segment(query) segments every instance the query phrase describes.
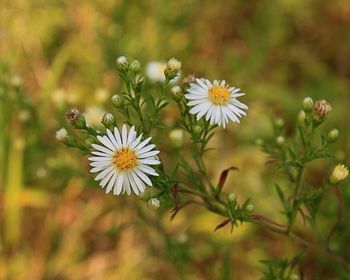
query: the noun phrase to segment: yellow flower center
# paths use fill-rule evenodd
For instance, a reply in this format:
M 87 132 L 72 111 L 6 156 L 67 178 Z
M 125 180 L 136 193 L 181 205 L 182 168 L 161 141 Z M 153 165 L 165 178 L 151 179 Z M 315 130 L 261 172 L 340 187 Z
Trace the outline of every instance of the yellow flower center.
M 137 157 L 134 151 L 133 151 L 128 148 L 122 148 L 115 153 L 113 157 L 113 162 L 117 169 L 124 171 L 127 170 L 134 168 L 137 164 Z
M 212 103 L 216 104 L 217 105 L 221 105 L 227 103 L 230 97 L 230 92 L 227 88 L 219 86 L 213 86 L 213 87 L 209 89 L 209 97 Z

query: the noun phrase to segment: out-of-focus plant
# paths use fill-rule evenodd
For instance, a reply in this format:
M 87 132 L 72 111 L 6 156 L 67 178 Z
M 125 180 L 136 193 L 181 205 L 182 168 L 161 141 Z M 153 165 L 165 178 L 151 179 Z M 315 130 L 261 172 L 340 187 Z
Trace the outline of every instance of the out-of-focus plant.
M 342 264 L 348 270 L 350 265 L 348 260 L 330 250 L 329 243 L 343 218 L 341 214 L 333 227 L 322 232 L 317 229 L 317 219 L 321 203 L 329 193 L 334 192 L 339 200 L 339 212 L 343 211 L 342 191 L 339 185 L 348 175 L 347 167 L 341 164 L 336 166 L 331 175 L 320 180 L 318 185 L 311 184 L 304 176 L 309 164 L 320 159 L 334 158 L 329 148 L 338 138 L 339 131 L 334 129 L 325 134 L 321 128 L 331 111 L 331 105 L 325 100 L 314 101 L 309 97 L 304 99 L 302 111 L 299 113 L 296 127 L 290 135 L 285 134 L 285 125 L 283 119 L 274 120 L 274 133 L 272 137 L 256 141 L 270 157 L 269 163 L 273 164 L 287 177 L 282 183 L 276 182 L 275 186 L 287 223 L 283 224 L 263 215 L 257 214 L 250 198 L 239 204 L 236 194 L 224 192 L 226 179 L 230 171 L 238 171 L 236 167 L 232 166 L 222 171 L 219 181 L 215 183 L 210 179 L 204 160 L 205 155 L 210 149 L 208 143 L 220 126 L 225 127 L 231 121 L 238 123 L 248 107 L 237 99 L 243 95 L 239 88 L 231 87 L 224 81 L 211 81 L 191 75 L 185 78 L 182 85 L 173 85 L 181 69 L 181 62 L 173 58 L 162 68 L 164 79 L 158 81 L 159 93 L 152 92 L 147 86 L 138 61 L 129 62 L 126 57 L 119 57 L 116 62 L 118 73 L 125 85 L 124 90 L 110 99 L 117 113 L 106 113 L 101 120 L 104 129 L 97 129 L 87 125 L 84 115 L 76 108 L 69 110 L 66 116 L 72 127 L 85 133 L 74 134 L 62 129 L 57 132 L 57 139 L 70 147 L 79 148 L 84 154 L 93 154 L 89 157 L 92 173 L 97 173 L 96 179 L 107 193 L 112 192 L 116 195 L 126 192 L 129 196 L 133 191 L 136 195 L 143 194 L 142 198 L 151 209 L 171 208 L 171 218 L 175 217 L 180 210 L 190 205 L 200 205 L 225 218 L 215 229 L 216 230 L 230 224 L 231 230 L 243 223 L 253 223 L 264 227 L 274 232 L 287 236 L 307 249 L 314 250 Z M 162 148 L 165 127 L 161 122 L 161 114 L 166 107 L 175 105 L 178 109 L 178 129 L 171 131 L 169 135 L 178 156 L 169 164 L 162 160 L 158 150 L 152 150 L 157 146 L 149 143 L 153 135 Z M 269 272 L 265 274 L 265 279 L 296 279 L 296 274 L 292 271 L 303 258 L 299 257 L 290 262 L 286 261 L 265 261 Z M 310 233 L 314 234 L 317 241 L 309 241 L 294 230 L 298 216 L 310 227 Z M 189 139 L 188 146 L 184 140 L 184 131 Z M 125 124 L 130 127 L 129 132 Z

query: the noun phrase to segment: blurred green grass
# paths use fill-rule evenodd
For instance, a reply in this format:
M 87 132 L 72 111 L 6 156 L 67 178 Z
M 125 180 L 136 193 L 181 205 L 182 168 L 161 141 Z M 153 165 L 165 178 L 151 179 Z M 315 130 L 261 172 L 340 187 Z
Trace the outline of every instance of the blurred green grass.
M 255 137 L 270 133 L 269 117 L 279 116 L 285 119 L 287 131 L 291 130 L 303 97 L 324 98 L 332 103 L 333 110 L 327 128 L 338 127 L 342 136 L 335 149 L 340 160 L 349 162 L 350 134 L 348 127 L 350 96 L 349 92 L 350 64 L 350 1 L 273 0 L 233 1 L 105 1 L 5 1 L 0 2 L 0 59 L 3 83 L 9 82 L 16 74 L 21 77 L 23 84 L 20 94 L 10 90 L 11 102 L 1 103 L 0 136 L 1 161 L 0 188 L 0 230 L 1 236 L 0 279 L 116 279 L 230 279 L 232 274 L 237 279 L 259 279 L 261 266 L 258 260 L 293 255 L 295 248 L 291 242 L 249 226 L 240 227 L 231 234 L 228 229 L 214 234 L 213 229 L 221 219 L 200 209 L 186 209 L 172 223 L 165 212 L 162 221 L 142 204 L 131 198 L 108 197 L 94 186 L 88 172 L 86 159 L 58 144 L 54 138 L 55 131 L 64 123 L 64 112 L 73 104 L 85 109 L 93 105 L 110 107 L 101 90 L 111 95 L 120 89 L 120 82 L 115 72 L 114 61 L 117 56 L 125 55 L 145 63 L 151 60 L 165 60 L 173 56 L 183 60 L 183 73 L 193 73 L 213 79 L 224 79 L 243 89 L 248 95 L 243 99 L 249 106 L 249 113 L 240 126 L 233 126 L 213 139 L 211 145 L 219 149 L 206 158 L 213 180 L 217 179 L 222 169 L 234 164 L 242 170 L 230 176 L 227 185 L 242 197 L 251 197 L 259 211 L 279 218 L 278 206 L 272 186 L 274 177 L 265 165 L 265 157 L 254 145 Z M 317 273 L 330 280 L 334 272 L 319 267 L 320 263 L 310 256 L 305 269 L 307 279 L 316 279 Z M 309 175 L 312 180 L 320 174 L 324 176 L 327 166 L 320 162 Z M 344 236 L 334 247 L 340 249 L 348 242 L 348 229 L 343 231 Z M 165 160 L 170 162 L 171 155 L 164 142 Z M 344 188 L 346 201 L 350 202 L 350 188 Z M 169 108 L 165 118 L 174 119 L 174 113 Z M 30 117 L 23 121 L 21 117 L 26 111 Z

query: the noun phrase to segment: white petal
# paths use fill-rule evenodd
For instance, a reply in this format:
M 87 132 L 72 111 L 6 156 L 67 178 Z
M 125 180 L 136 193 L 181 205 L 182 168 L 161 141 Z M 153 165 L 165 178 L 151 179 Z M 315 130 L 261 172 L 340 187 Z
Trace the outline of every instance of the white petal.
M 129 132 L 127 140 L 127 144 L 129 145 L 131 144 L 133 139 L 134 139 L 135 133 L 135 128 L 136 127 L 132 126 L 129 131 Z
M 126 173 L 124 173 L 124 178 L 123 183 L 125 192 L 129 195 L 131 194 L 131 190 L 130 183 L 129 179 Z
M 108 135 L 108 136 L 110 140 L 114 146 L 115 148 L 119 148 L 120 144 L 119 146 L 112 132 L 108 129 L 106 130 Z
M 108 137 L 105 136 L 101 137 L 102 136 L 97 136 L 97 138 L 102 144 L 108 148 L 113 151 L 114 149 L 114 147 L 111 142 L 108 138 Z
M 106 189 L 106 193 L 109 193 L 112 189 L 116 181 L 117 174 L 115 173 L 117 172 L 113 172 L 113 175 L 108 184 Z
M 145 186 L 144 182 L 137 176 L 135 172 L 130 172 L 130 173 L 136 184 L 136 185 L 138 188 L 141 194 L 142 193 L 143 193 L 146 187 Z
M 123 182 L 127 180 L 124 180 L 124 174 L 123 172 L 119 172 L 118 175 L 114 188 L 114 194 L 117 195 L 121 194 L 121 193 L 123 189 Z
M 135 141 L 133 141 L 130 145 L 131 149 L 134 149 L 140 142 L 142 138 L 142 134 L 140 134 Z
M 108 154 L 113 156 L 114 154 L 114 152 L 100 145 L 96 144 L 92 144 L 92 147 L 95 148 L 95 149 Z
M 136 195 L 139 195 L 139 190 L 135 181 L 130 173 L 126 173 L 130 183 L 130 185 L 132 189 Z
M 135 169 L 134 171 L 140 179 L 141 178 L 147 185 L 152 186 L 152 182 L 151 181 L 143 172 L 138 169 Z
M 151 157 L 156 155 L 160 153 L 159 152 L 158 150 L 154 151 L 151 151 L 146 153 L 140 154 L 138 156 L 139 159 L 144 158 Z
M 151 165 L 157 165 L 161 163 L 161 162 L 152 158 L 145 158 L 147 159 L 142 159 L 138 160 L 140 164 L 141 163 Z
M 106 169 L 104 168 L 108 168 L 105 166 L 97 166 L 93 168 L 89 171 L 92 173 L 94 173 L 101 172 L 99 171 Z
M 114 170 L 114 166 L 111 166 L 107 168 L 100 173 L 95 177 L 96 182 L 97 181 L 105 177 L 110 171 Z
M 114 135 L 117 142 L 119 146 L 122 146 L 122 143 L 119 131 L 117 127 L 115 127 L 114 130 Z
M 89 157 L 88 160 L 93 161 L 101 161 L 99 162 L 104 161 L 109 161 L 113 158 L 109 156 L 103 156 L 105 157 L 100 156 L 102 157 Z
M 187 103 L 188 106 L 192 106 L 197 105 L 203 103 L 208 103 L 208 99 L 206 98 L 202 98 L 204 99 L 192 100 Z
M 185 98 L 191 100 L 198 100 L 203 99 L 203 96 L 202 95 L 192 94 L 185 94 Z
M 135 150 L 139 150 L 143 148 L 152 138 L 153 137 L 150 137 L 146 139 L 137 146 L 136 145 Z
M 149 151 L 153 149 L 156 145 L 152 144 L 148 145 L 147 146 L 143 148 L 138 151 L 139 154 L 142 154 Z
M 127 129 L 125 123 L 122 128 L 122 142 L 123 146 L 126 146 L 127 144 Z
M 106 177 L 104 177 L 101 181 L 99 185 L 103 188 L 104 188 L 111 178 L 115 172 L 114 170 L 113 170 L 109 172 Z
M 159 176 L 152 167 L 145 165 L 141 165 L 136 168 L 147 174 L 155 176 Z
M 113 164 L 109 161 L 104 161 L 102 162 L 92 162 L 91 161 L 90 166 L 96 167 L 97 166 L 107 166 Z
M 96 155 L 104 157 L 112 157 L 108 154 L 97 151 L 92 151 L 91 153 L 94 155 Z

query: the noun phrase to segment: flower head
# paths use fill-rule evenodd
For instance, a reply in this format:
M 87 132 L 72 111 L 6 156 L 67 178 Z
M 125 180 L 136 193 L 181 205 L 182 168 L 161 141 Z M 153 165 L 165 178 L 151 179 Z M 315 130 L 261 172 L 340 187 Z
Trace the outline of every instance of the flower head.
M 330 182 L 333 184 L 335 184 L 342 180 L 343 180 L 348 176 L 349 172 L 348 168 L 343 164 L 338 164 L 334 169 L 330 177 Z
M 99 107 L 93 106 L 91 106 L 87 108 L 85 113 L 83 114 L 85 118 L 86 122 L 86 125 L 90 127 L 98 128 L 102 126 L 102 122 L 105 111 L 103 110 Z
M 240 89 L 238 88 L 228 86 L 225 81 L 216 81 L 212 82 L 206 79 L 196 79 L 196 83 L 191 83 L 187 91 L 189 93 L 184 96 L 190 101 L 186 105 L 193 107 L 190 111 L 191 114 L 197 114 L 197 121 L 203 116 L 206 115 L 206 121 L 210 120 L 211 124 L 215 123 L 221 126 L 225 127 L 229 120 L 240 123 L 239 118 L 246 114 L 244 110 L 249 109 L 246 105 L 238 101 L 237 98 L 246 94 L 240 93 Z
M 141 142 L 142 134 L 137 137 L 134 126 L 128 131 L 124 124 L 120 133 L 116 126 L 113 132 L 108 129 L 106 130 L 107 134 L 103 136 L 96 136 L 102 145 L 96 144 L 91 145 L 96 150 L 92 151 L 93 156 L 89 158 L 92 168 L 90 173 L 99 173 L 95 178 L 96 181 L 100 181 L 100 186 L 106 189 L 106 194 L 113 190 L 114 195 L 118 195 L 125 192 L 130 195 L 132 190 L 137 195 L 144 192 L 146 185 L 152 186 L 152 182 L 147 175 L 158 176 L 154 169 L 149 165 L 157 165 L 161 162 L 155 158 L 159 151 L 153 150 L 156 146 L 152 144 L 148 144 L 152 137 L 150 137 Z
M 127 57 L 123 56 L 119 56 L 116 60 L 116 65 L 119 71 L 123 71 L 127 69 L 128 67 L 128 61 Z
M 62 128 L 57 131 L 56 132 L 56 139 L 59 141 L 63 141 L 68 137 L 68 133 L 66 129 L 64 128 Z
M 160 207 L 160 203 L 159 199 L 155 198 L 152 198 L 148 200 L 147 203 L 147 207 L 151 209 L 156 210 Z
M 319 100 L 315 102 L 314 107 L 314 113 L 316 117 L 320 119 L 324 119 L 330 113 L 332 109 L 331 105 L 325 100 L 323 99 L 324 100 Z
M 167 63 L 159 61 L 151 61 L 153 62 L 149 62 L 146 66 L 146 75 L 153 83 L 160 82 L 162 83 L 165 82 L 165 71 L 167 67 Z M 180 73 L 178 73 L 176 77 L 175 77 L 170 81 L 175 82 L 179 79 L 180 76 Z
M 66 114 L 66 118 L 71 125 L 76 128 L 80 129 L 86 126 L 85 118 L 84 117 L 77 108 L 71 108 Z

